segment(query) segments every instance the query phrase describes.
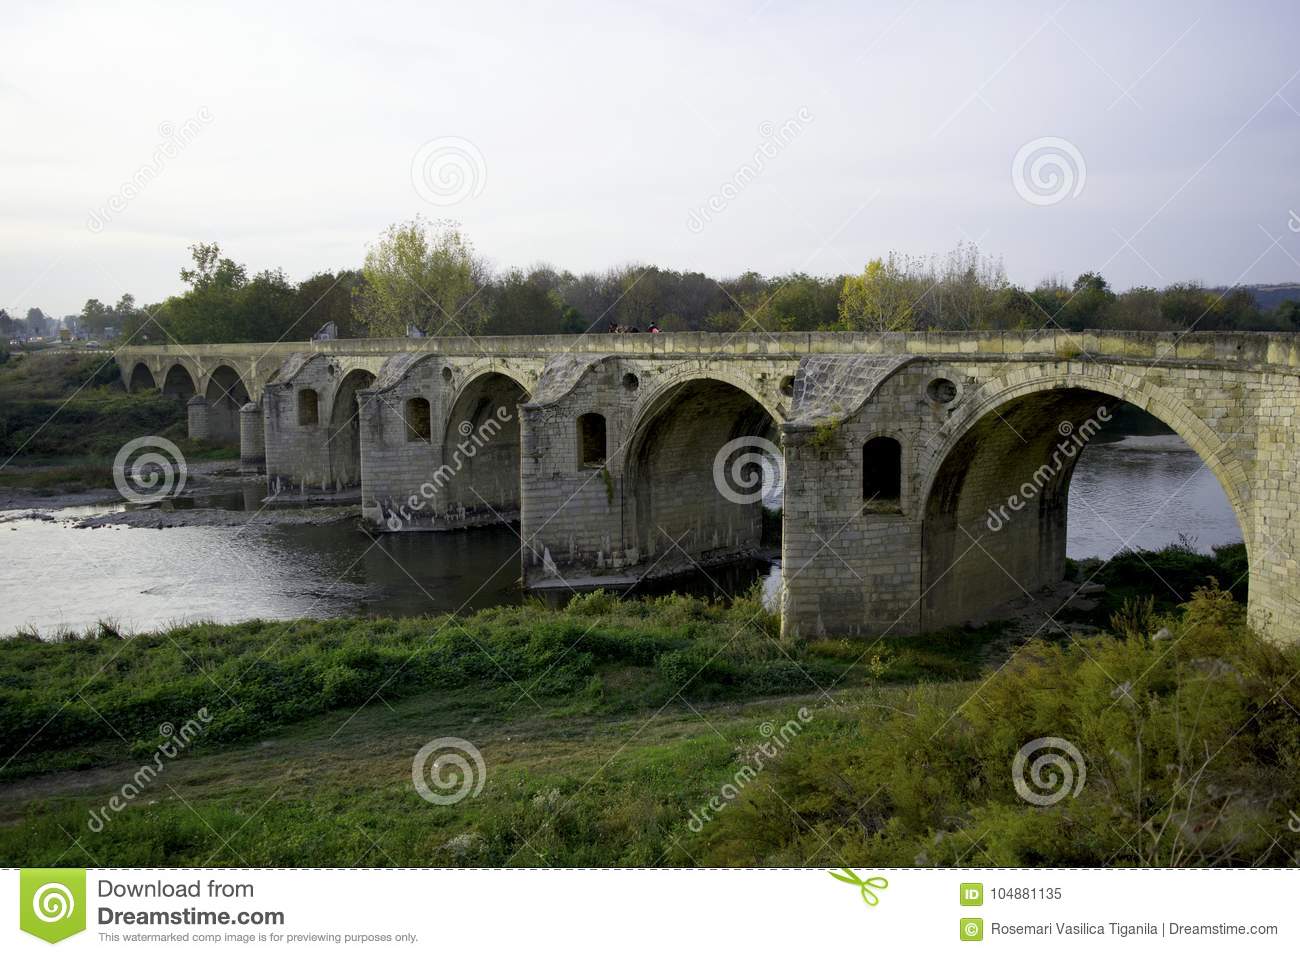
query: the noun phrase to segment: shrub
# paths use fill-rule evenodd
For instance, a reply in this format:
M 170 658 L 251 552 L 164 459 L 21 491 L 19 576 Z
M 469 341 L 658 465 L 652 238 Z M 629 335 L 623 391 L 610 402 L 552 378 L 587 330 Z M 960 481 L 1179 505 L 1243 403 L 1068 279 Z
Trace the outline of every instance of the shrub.
M 770 788 L 751 788 L 686 850 L 699 863 L 799 863 L 856 859 L 896 865 L 952 865 L 974 861 L 997 866 L 1072 865 L 1248 865 L 1293 863 L 1276 837 L 1286 833 L 1288 811 L 1300 805 L 1300 691 L 1291 681 L 1300 668 L 1300 646 L 1278 647 L 1255 636 L 1244 623 L 1244 607 L 1218 585 L 1203 586 L 1175 613 L 1150 622 L 1169 629 L 1172 638 L 1153 639 L 1147 626 L 1121 636 L 1078 638 L 1066 646 L 1032 642 L 973 692 L 921 687 L 907 696 L 907 705 L 883 720 L 879 712 L 820 721 L 771 768 Z M 1049 737 L 1067 740 L 1080 754 L 1083 766 L 1071 768 L 1083 787 L 1041 807 L 1022 799 L 1011 778 L 1015 756 L 1027 743 Z

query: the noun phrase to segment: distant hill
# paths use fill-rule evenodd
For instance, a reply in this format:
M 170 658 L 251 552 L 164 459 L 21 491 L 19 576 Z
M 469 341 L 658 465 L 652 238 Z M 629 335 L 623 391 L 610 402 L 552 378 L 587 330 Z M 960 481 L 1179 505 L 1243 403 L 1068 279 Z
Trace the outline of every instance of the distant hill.
M 1260 309 L 1264 311 L 1269 311 L 1276 308 L 1282 302 L 1288 300 L 1300 301 L 1300 283 L 1283 283 L 1279 284 L 1250 284 L 1241 286 L 1253 292 Z M 1218 293 L 1226 291 L 1226 287 L 1216 287 L 1210 291 Z

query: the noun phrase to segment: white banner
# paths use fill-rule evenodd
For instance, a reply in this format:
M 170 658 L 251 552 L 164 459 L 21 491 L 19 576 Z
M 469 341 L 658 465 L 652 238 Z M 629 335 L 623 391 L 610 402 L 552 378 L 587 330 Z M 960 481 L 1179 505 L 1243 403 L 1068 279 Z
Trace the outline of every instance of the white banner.
M 849 870 L 237 870 L 7 870 L 6 893 L 19 904 L 6 935 L 5 954 L 47 954 L 52 940 L 63 954 L 117 952 L 171 954 L 225 949 L 251 953 L 319 953 L 344 949 L 453 953 L 528 951 L 631 955 L 723 953 L 772 954 L 838 953 L 886 944 L 920 954 L 949 952 L 958 945 L 1037 955 L 1125 948 L 1134 953 L 1295 954 L 1300 946 L 1300 871 L 1012 870 L 874 870 L 866 867 Z

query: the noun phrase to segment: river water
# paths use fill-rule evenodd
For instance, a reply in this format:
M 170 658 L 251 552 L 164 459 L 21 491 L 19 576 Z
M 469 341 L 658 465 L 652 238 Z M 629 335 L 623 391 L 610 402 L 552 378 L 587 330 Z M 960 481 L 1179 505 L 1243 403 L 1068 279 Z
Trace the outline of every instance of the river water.
M 126 632 L 196 620 L 235 621 L 256 618 L 328 617 L 354 614 L 395 616 L 477 609 L 519 600 L 519 535 L 511 528 L 371 537 L 351 522 L 328 525 L 199 526 L 158 529 L 115 527 L 77 529 L 70 523 L 105 508 L 58 509 L 52 521 L 21 517 L 24 513 L 0 512 L 0 635 L 30 627 L 48 635 L 63 629 L 81 631 L 106 618 Z M 1094 443 L 1082 454 L 1071 487 L 1068 547 L 1070 557 L 1111 556 L 1125 546 L 1155 548 L 1189 535 L 1201 550 L 1242 538 L 1220 485 L 1196 455 L 1175 435 L 1154 435 Z M 675 588 L 700 594 L 735 593 L 761 578 L 770 599 L 779 589 L 780 566 L 756 562 L 753 566 L 653 586 L 654 592 Z M 258 495 L 251 486 L 244 507 Z M 239 495 L 225 504 L 241 508 Z

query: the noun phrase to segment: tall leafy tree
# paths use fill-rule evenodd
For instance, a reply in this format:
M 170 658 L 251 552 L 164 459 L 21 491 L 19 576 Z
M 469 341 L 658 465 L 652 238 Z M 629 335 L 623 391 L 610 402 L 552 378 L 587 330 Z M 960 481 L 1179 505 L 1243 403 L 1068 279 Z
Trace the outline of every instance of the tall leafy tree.
M 418 217 L 412 221 L 391 225 L 367 252 L 363 272 L 367 284 L 359 305 L 360 317 L 372 336 L 402 336 L 410 326 L 428 335 L 473 334 L 481 330 L 485 309 L 478 296 L 486 280 L 486 268 L 455 224 L 449 221 L 430 222 Z
M 878 258 L 869 261 L 861 274 L 846 277 L 840 294 L 838 328 L 845 331 L 865 331 L 880 332 L 899 331 L 913 328 L 912 298 L 902 271 L 891 253 L 887 260 Z

